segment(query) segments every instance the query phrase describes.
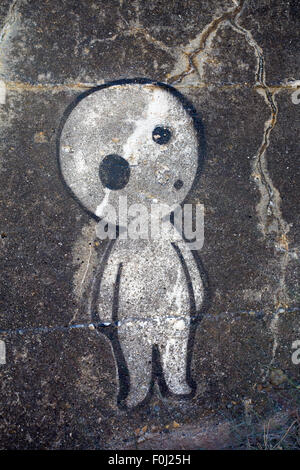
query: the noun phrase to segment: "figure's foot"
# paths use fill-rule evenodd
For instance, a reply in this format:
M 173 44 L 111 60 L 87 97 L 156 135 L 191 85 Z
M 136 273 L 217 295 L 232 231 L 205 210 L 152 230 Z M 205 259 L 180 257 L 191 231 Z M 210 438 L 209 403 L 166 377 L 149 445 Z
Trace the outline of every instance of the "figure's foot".
M 160 346 L 160 358 L 164 379 L 169 391 L 174 395 L 179 396 L 190 396 L 193 394 L 193 390 L 187 382 L 187 350 L 189 331 L 186 327 L 184 322 L 182 322 L 181 327 L 182 329 L 178 332 L 177 336 L 172 336 L 172 332 L 169 332 L 166 343 Z
M 132 389 L 130 389 L 129 393 L 125 400 L 126 404 L 126 408 L 133 408 L 139 405 L 144 401 L 147 396 L 149 391 L 149 387 L 147 386 L 142 386 L 140 387 L 136 387 Z
M 188 396 L 192 394 L 193 392 L 192 388 L 184 381 L 185 382 L 179 382 L 167 383 L 168 388 L 171 393 L 178 396 Z
M 134 408 L 143 402 L 147 396 L 151 385 L 152 369 L 152 345 L 147 337 L 132 338 L 130 335 L 120 337 L 120 343 L 128 372 L 128 394 L 123 401 L 125 408 Z

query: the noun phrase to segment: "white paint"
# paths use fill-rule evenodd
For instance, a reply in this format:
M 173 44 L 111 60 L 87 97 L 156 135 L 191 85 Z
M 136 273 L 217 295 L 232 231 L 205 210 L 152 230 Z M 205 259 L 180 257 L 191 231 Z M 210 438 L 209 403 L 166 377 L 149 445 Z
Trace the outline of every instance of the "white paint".
M 278 311 L 274 313 L 272 319 L 270 323 L 270 329 L 273 335 L 273 337 L 272 358 L 270 364 L 271 365 L 275 360 L 276 355 L 279 344 L 278 336 L 278 332 L 280 316 L 281 311 L 278 310 Z
M 286 84 L 287 86 L 295 88 L 299 88 L 300 86 L 300 80 L 296 80 L 292 81 L 287 81 Z
M 62 151 L 63 151 L 67 153 L 72 153 L 73 151 L 73 149 L 69 146 L 64 146 L 62 147 Z
M 298 105 L 300 102 L 300 80 L 293 80 L 291 81 L 287 80 L 283 82 L 286 84 L 284 85 L 290 88 L 294 88 L 296 89 L 291 95 L 291 99 L 293 104 Z
M 293 104 L 297 105 L 300 104 L 300 89 L 296 90 L 292 95 L 292 100 Z
M 0 104 L 3 105 L 6 103 L 6 85 L 4 81 L 2 80 L 0 80 Z
M 179 319 L 181 320 L 175 320 L 174 325 L 174 329 L 177 330 L 183 331 L 186 327 L 186 325 L 183 319 Z
M 105 208 L 106 208 L 109 202 L 109 198 L 111 191 L 109 188 L 105 188 L 104 191 L 104 197 L 101 203 L 98 205 L 96 210 L 95 213 L 98 217 L 102 217 L 103 216 L 105 212 Z
M 78 152 L 77 155 L 77 159 L 78 171 L 81 173 L 85 173 L 87 171 L 88 167 L 85 160 L 84 153 L 82 152 Z
M 184 279 L 182 279 L 182 270 L 180 266 L 179 265 L 178 269 L 176 282 L 172 291 L 171 291 L 167 294 L 167 298 L 169 303 L 170 309 L 172 306 L 172 304 L 175 299 L 176 306 L 178 311 L 181 311 L 182 304 L 181 303 L 182 290 L 183 286 Z
M 2 340 L 0 340 L 0 364 L 6 364 L 6 346 L 4 341 Z
M 132 167 L 138 165 L 141 154 L 140 150 L 141 146 L 145 140 L 151 141 L 152 137 L 152 131 L 157 124 L 164 123 L 168 116 L 169 110 L 168 94 L 159 89 L 155 89 L 151 95 L 149 92 L 149 102 L 144 114 L 145 116 L 135 122 L 135 130 L 128 138 L 126 142 L 123 146 L 123 156 L 130 164 Z M 157 156 L 157 153 L 154 151 L 151 156 L 154 160 Z M 157 144 L 153 143 L 154 147 Z
M 292 355 L 292 361 L 294 365 L 299 365 L 300 363 L 300 340 L 297 340 L 292 343 L 292 349 L 296 349 L 295 350 Z
M 6 16 L 2 22 L 3 26 L 0 31 L 0 59 L 1 67 L 3 75 L 8 76 L 10 75 L 11 68 L 15 62 L 14 60 L 11 60 L 10 47 L 13 39 L 19 30 L 21 25 L 21 16 L 18 11 L 19 5 L 19 0 L 13 0 L 10 4 L 8 11 Z

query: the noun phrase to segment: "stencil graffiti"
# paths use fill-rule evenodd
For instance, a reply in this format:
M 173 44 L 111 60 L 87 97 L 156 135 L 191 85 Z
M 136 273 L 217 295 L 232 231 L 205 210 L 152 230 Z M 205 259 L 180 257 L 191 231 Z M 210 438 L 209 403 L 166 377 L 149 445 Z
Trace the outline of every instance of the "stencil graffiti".
M 153 204 L 163 204 L 174 211 L 185 200 L 199 174 L 203 158 L 204 140 L 201 124 L 193 108 L 181 94 L 172 87 L 142 79 L 134 79 L 110 83 L 93 89 L 83 94 L 67 109 L 61 124 L 58 142 L 58 157 L 62 176 L 69 190 L 85 210 L 98 221 L 105 218 L 105 210 L 108 205 L 118 208 L 120 197 L 126 197 L 129 206 L 150 208 Z M 117 366 L 119 387 L 118 402 L 120 406 L 131 407 L 141 404 L 149 397 L 156 381 L 163 396 L 190 397 L 195 393 L 195 385 L 190 374 L 190 363 L 196 324 L 204 308 L 206 291 L 205 278 L 197 252 L 191 250 L 183 238 L 177 237 L 176 242 L 163 238 L 150 239 L 128 238 L 122 236 L 123 219 L 119 215 L 116 221 L 119 237 L 109 241 L 104 256 L 100 259 L 90 287 L 88 307 L 94 324 L 105 323 L 106 329 L 101 328 L 111 341 Z M 168 211 L 161 214 L 161 220 L 166 230 L 174 230 Z

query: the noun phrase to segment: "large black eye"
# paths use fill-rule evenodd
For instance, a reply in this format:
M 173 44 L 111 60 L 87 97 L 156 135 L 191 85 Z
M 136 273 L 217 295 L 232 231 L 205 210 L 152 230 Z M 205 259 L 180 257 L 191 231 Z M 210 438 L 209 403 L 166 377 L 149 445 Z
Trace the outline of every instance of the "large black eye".
M 114 154 L 110 154 L 105 157 L 100 164 L 99 171 L 99 176 L 103 186 L 112 190 L 118 190 L 124 188 L 127 184 L 129 180 L 130 174 L 130 168 L 128 162 L 122 157 L 118 155 Z
M 153 141 L 158 144 L 162 145 L 167 144 L 170 140 L 172 135 L 170 130 L 166 127 L 156 126 L 152 133 L 152 135 Z

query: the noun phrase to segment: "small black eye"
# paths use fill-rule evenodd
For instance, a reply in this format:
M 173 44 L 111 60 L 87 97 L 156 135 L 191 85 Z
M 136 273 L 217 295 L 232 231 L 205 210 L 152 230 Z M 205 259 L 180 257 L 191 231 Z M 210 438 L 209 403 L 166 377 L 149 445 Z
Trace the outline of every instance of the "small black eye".
M 179 179 L 177 180 L 176 180 L 174 184 L 174 188 L 177 190 L 181 189 L 183 185 L 183 181 Z
M 166 127 L 156 126 L 152 133 L 152 135 L 153 141 L 158 144 L 162 145 L 167 144 L 170 140 L 172 135 L 170 130 Z

